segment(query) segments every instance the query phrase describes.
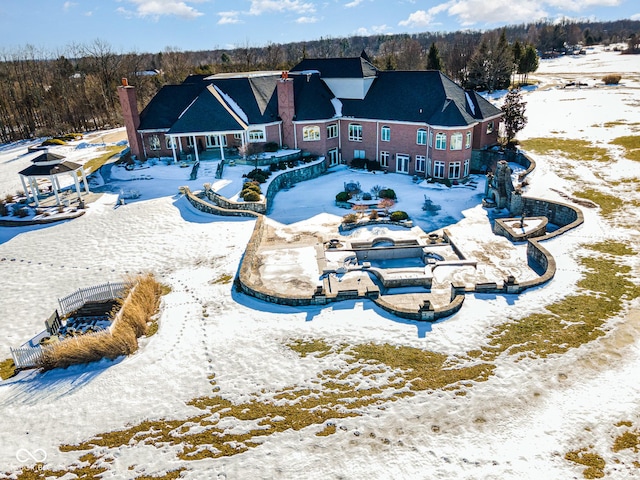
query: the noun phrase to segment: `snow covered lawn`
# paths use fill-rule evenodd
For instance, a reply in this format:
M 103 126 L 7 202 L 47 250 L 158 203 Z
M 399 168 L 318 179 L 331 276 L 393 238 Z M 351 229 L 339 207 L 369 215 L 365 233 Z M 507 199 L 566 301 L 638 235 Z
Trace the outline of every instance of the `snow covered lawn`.
M 590 51 L 587 55 L 541 62 L 538 87 L 525 95 L 529 124 L 519 138 L 547 137 L 590 140 L 608 151 L 611 161 L 575 161 L 563 155 L 539 154 L 526 195 L 563 200 L 558 191 L 574 196 L 593 190 L 623 200 L 618 209 L 605 218 L 596 208 L 584 208 L 584 225 L 544 244 L 557 261 L 558 273 L 550 283 L 519 296 L 469 295 L 459 313 L 434 325 L 400 320 L 365 302 L 346 302 L 323 307 L 296 308 L 271 305 L 237 293 L 231 285 L 255 221 L 208 216 L 195 211 L 177 191 L 182 184 L 196 191 L 216 173 L 203 170 L 196 181 L 188 183 L 189 170 L 153 167 L 136 179 L 114 170 L 113 186 L 78 219 L 44 227 L 0 228 L 0 360 L 9 356 L 9 350 L 39 331 L 59 299 L 78 288 L 121 279 L 124 275 L 151 271 L 172 290 L 163 298 L 159 332 L 143 342 L 140 352 L 127 358 L 45 373 L 25 372 L 0 384 L 0 473 L 15 479 L 22 467 L 33 468 L 38 460 L 50 475 L 82 470 L 106 478 L 130 478 L 179 471 L 182 478 L 348 478 L 421 478 L 500 479 L 581 478 L 586 467 L 571 460 L 602 459 L 605 478 L 637 478 L 639 455 L 629 442 L 640 433 L 640 387 L 636 379 L 640 365 L 638 295 L 640 265 L 638 229 L 640 163 L 625 159 L 623 150 L 609 142 L 622 135 L 638 134 L 640 94 L 637 64 L 613 52 Z M 310 231 L 326 232 L 331 219 L 347 213 L 332 203 L 343 181 L 358 180 L 366 190 L 378 183 L 397 190 L 399 201 L 395 208 L 405 210 L 428 231 L 450 224 L 472 238 L 488 235 L 485 210 L 478 206 L 483 184 L 476 190 L 414 185 L 410 177 L 339 171 L 277 194 L 271 218 L 282 223 L 300 222 Z M 0 148 L 0 193 L 18 190 L 23 144 Z M 624 83 L 618 87 L 560 88 L 563 80 L 602 71 L 620 71 Z M 115 208 L 119 188 L 140 190 L 140 199 Z M 425 194 L 443 208 L 436 217 L 426 217 L 421 209 Z M 561 335 L 591 321 L 596 323 L 573 339 Z M 590 315 L 583 305 L 614 312 L 609 316 Z M 570 305 L 576 312 L 548 314 L 545 305 L 560 311 Z M 554 330 L 554 314 L 570 319 Z M 598 301 L 589 304 L 593 289 L 602 289 Z M 594 270 L 612 283 L 599 285 Z

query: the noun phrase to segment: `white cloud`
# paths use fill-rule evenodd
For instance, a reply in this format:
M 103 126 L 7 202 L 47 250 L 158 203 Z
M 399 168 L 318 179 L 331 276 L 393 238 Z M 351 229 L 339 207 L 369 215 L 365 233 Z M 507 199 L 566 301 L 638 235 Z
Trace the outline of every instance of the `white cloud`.
M 316 11 L 313 3 L 305 3 L 300 0 L 251 0 L 251 5 L 248 13 L 251 15 L 260 15 L 264 13 L 278 13 L 293 12 L 301 14 L 309 13 L 313 13 Z
M 368 28 L 362 27 L 358 28 L 353 34 L 361 36 L 366 36 L 376 34 L 382 34 L 387 33 L 391 28 L 386 25 L 375 25 Z
M 433 16 L 426 11 L 422 10 L 418 10 L 418 11 L 411 13 L 407 19 L 399 22 L 399 25 L 414 28 L 426 27 L 431 24 L 433 20 Z
M 187 3 L 199 3 L 203 0 L 191 0 L 187 1 L 173 0 L 125 0 L 128 2 L 136 5 L 136 15 L 142 17 L 149 17 L 158 18 L 162 16 L 177 16 L 182 18 L 193 19 L 204 14 Z M 118 11 L 124 11 L 124 9 L 118 9 Z
M 640 13 L 632 15 L 631 15 L 630 19 L 635 21 L 640 20 Z
M 228 24 L 237 24 L 243 22 L 238 18 L 241 12 L 235 11 L 227 11 L 225 12 L 219 12 L 218 14 L 220 18 L 217 23 L 221 25 Z
M 493 0 L 491 3 L 484 0 L 461 0 L 450 4 L 446 10 L 448 15 L 457 17 L 460 22 L 463 26 L 468 26 L 477 23 L 486 23 L 490 24 L 497 23 L 514 23 L 530 21 L 548 17 L 548 13 L 543 8 L 544 3 L 537 0 L 519 0 L 515 6 L 513 0 Z
M 66 10 L 68 10 L 72 8 L 73 7 L 78 5 L 77 3 L 69 1 L 65 1 L 63 5 L 63 9 Z
M 297 19 L 296 18 L 296 23 L 302 24 L 306 24 L 317 23 L 319 19 L 317 17 L 311 16 L 312 17 L 306 16 L 302 16 Z
M 355 7 L 362 3 L 365 0 L 354 0 L 344 5 L 346 8 L 350 8 Z

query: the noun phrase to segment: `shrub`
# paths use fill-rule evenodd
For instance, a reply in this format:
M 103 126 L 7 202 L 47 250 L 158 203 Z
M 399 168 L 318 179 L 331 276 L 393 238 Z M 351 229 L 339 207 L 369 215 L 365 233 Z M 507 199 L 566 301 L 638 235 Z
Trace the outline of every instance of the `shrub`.
M 409 218 L 407 213 L 403 211 L 395 211 L 391 213 L 390 218 L 391 220 L 396 222 L 408 219 Z
M 252 190 L 244 190 L 241 195 L 244 201 L 249 202 L 255 202 L 260 200 L 260 194 Z
M 60 145 L 66 145 L 66 143 L 64 140 L 57 138 L 51 138 L 53 139 L 48 139 L 42 142 L 41 146 Z
M 14 217 L 15 216 L 16 216 L 20 218 L 24 218 L 28 216 L 29 214 L 29 210 L 27 207 L 23 207 L 21 208 L 17 208 L 13 210 Z
M 343 216 L 343 223 L 348 224 L 356 223 L 357 219 L 357 215 L 353 213 L 350 213 Z
M 351 198 L 351 194 L 350 193 L 346 191 L 342 191 L 337 194 L 336 197 L 335 196 L 337 202 L 346 202 Z
M 11 194 L 7 194 L 5 197 L 5 201 L 7 204 L 14 203 L 15 200 L 13 195 Z
M 9 209 L 6 203 L 2 202 L 0 202 L 0 216 L 8 216 L 9 214 Z
M 271 163 L 269 166 L 269 170 L 270 172 L 274 172 L 278 170 L 278 164 L 276 163 Z
M 368 161 L 367 159 L 363 159 L 359 158 L 356 159 L 354 158 L 351 163 L 351 167 L 354 168 L 360 169 L 364 169 L 366 164 Z
M 369 160 L 366 167 L 369 171 L 378 171 L 382 170 L 382 167 L 379 161 L 375 160 Z
M 375 197 L 376 199 L 379 198 L 380 191 L 384 189 L 385 188 L 379 185 L 376 185 L 371 188 L 371 192 Z
M 366 192 L 362 194 L 362 199 L 366 201 L 372 200 L 372 196 L 371 193 Z
M 261 189 L 259 183 L 253 182 L 247 182 L 243 184 L 243 191 L 246 190 L 252 190 L 258 193 L 261 193 Z
M 397 198 L 396 194 L 394 190 L 389 188 L 385 188 L 380 190 L 378 194 L 379 198 L 384 199 L 390 199 L 394 200 Z
M 618 85 L 622 77 L 618 74 L 609 74 L 604 76 L 602 80 L 604 84 L 611 85 Z
M 378 216 L 378 211 L 374 209 L 370 212 L 369 217 L 371 220 L 375 220 L 378 219 L 379 215 Z
M 269 170 L 263 170 L 256 168 L 247 174 L 247 177 L 260 183 L 265 183 L 267 178 L 272 174 Z
M 281 170 L 286 170 L 287 166 L 285 162 L 282 161 L 278 163 L 278 169 Z
M 279 147 L 277 143 L 275 142 L 268 142 L 264 144 L 264 152 L 274 152 L 278 151 Z

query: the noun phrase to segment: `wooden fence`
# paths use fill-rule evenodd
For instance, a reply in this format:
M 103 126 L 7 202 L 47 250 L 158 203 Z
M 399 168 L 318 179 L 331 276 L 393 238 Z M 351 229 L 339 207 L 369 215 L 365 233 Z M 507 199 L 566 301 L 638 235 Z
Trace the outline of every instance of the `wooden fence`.
M 60 310 L 60 315 L 63 316 L 80 308 L 86 303 L 90 302 L 110 300 L 121 297 L 126 287 L 127 283 L 123 282 L 112 283 L 108 283 L 77 290 L 77 291 L 59 300 Z

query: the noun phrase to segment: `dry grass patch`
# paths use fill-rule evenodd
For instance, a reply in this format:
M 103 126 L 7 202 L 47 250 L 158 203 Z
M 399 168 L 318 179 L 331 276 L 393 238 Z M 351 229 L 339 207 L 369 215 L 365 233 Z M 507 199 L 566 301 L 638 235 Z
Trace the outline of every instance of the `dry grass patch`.
M 625 149 L 625 156 L 630 160 L 636 161 L 640 161 L 640 136 L 636 135 L 626 136 L 618 137 L 611 141 L 611 144 L 620 146 Z
M 9 358 L 0 362 L 0 379 L 4 380 L 10 378 L 15 375 L 15 365 L 13 359 Z
M 612 160 L 605 148 L 595 146 L 586 140 L 572 139 L 546 138 L 539 137 L 521 141 L 521 147 L 526 150 L 545 155 L 559 154 L 570 160 L 577 161 L 589 161 L 610 162 Z
M 532 357 L 545 357 L 551 354 L 561 354 L 572 348 L 576 348 L 605 334 L 603 327 L 608 320 L 622 311 L 623 302 L 640 297 L 640 288 L 627 278 L 632 268 L 619 262 L 620 257 L 636 254 L 627 244 L 620 242 L 603 242 L 585 246 L 600 256 L 582 258 L 580 262 L 585 269 L 585 275 L 577 284 L 578 292 L 548 306 L 543 311 L 500 326 L 493 330 L 489 336 L 489 346 L 485 348 L 484 358 L 490 360 L 504 352 Z
M 610 217 L 624 206 L 624 201 L 618 196 L 609 194 L 593 189 L 587 189 L 573 193 L 577 197 L 582 198 L 593 202 L 599 206 L 601 210 L 601 214 L 605 217 Z
M 583 472 L 583 477 L 587 479 L 595 479 L 604 477 L 604 470 L 606 463 L 602 457 L 596 453 L 590 452 L 585 448 L 575 451 L 571 451 L 565 454 L 565 459 L 570 461 L 587 467 Z
M 112 313 L 114 323 L 110 331 L 105 331 L 92 335 L 84 335 L 59 342 L 44 350 L 39 365 L 42 371 L 98 361 L 104 358 L 112 360 L 120 356 L 133 354 L 138 348 L 138 338 L 148 333 L 148 329 L 159 308 L 160 298 L 164 290 L 162 286 L 150 273 L 127 281 L 130 285 L 126 294 Z M 157 331 L 157 326 L 152 328 Z
M 120 154 L 127 146 L 110 146 L 104 148 L 104 153 L 101 155 L 86 162 L 85 162 L 83 166 L 87 175 L 96 171 L 106 163 L 110 159 L 116 155 Z

